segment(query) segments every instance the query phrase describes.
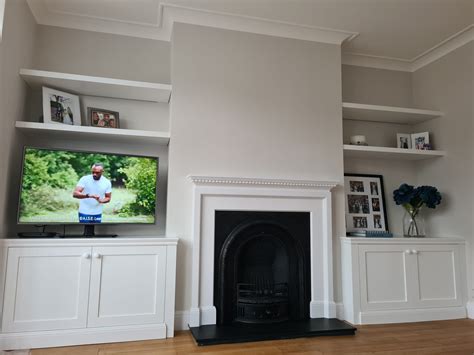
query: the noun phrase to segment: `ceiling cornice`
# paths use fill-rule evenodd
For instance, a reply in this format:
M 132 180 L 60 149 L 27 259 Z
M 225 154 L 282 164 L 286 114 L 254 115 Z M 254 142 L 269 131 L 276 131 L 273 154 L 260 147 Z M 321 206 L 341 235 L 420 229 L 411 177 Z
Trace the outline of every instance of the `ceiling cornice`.
M 417 56 L 409 60 L 397 58 L 367 55 L 360 53 L 355 53 L 347 52 L 342 54 L 342 62 L 343 64 L 400 71 L 413 72 L 431 63 L 468 43 L 474 40 L 474 24 L 471 24 L 462 30 Z
M 159 14 L 156 24 L 143 23 L 114 20 L 107 18 L 49 10 L 45 0 L 27 0 L 34 17 L 39 24 L 116 34 L 157 40 L 170 41 L 174 23 L 183 23 L 230 30 L 287 38 L 339 45 L 356 37 L 359 33 L 342 30 L 321 27 L 302 25 L 294 23 L 271 20 L 263 18 L 239 15 L 193 8 L 163 3 L 159 4 Z
M 5 0 L 0 0 L 0 42 L 1 42 L 3 31 L 4 16 L 5 8 Z
M 166 41 L 170 41 L 174 23 L 183 23 L 244 32 L 323 43 L 340 45 L 349 42 L 359 35 L 357 32 L 298 24 L 261 18 L 200 9 L 164 3 L 160 3 L 156 22 L 155 24 L 116 20 L 96 16 L 80 14 L 48 9 L 46 0 L 27 0 L 34 17 L 39 24 L 122 35 L 143 38 Z M 474 23 L 424 52 L 411 59 L 369 55 L 362 53 L 342 52 L 342 64 L 409 72 L 413 72 L 453 51 L 474 39 Z

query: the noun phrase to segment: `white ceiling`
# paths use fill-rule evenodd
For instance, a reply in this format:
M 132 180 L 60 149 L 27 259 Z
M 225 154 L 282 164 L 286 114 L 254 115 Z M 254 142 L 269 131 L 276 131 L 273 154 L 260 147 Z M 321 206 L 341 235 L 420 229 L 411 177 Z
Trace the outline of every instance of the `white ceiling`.
M 343 44 L 343 52 L 396 59 L 403 61 L 412 61 L 421 54 L 472 24 L 474 19 L 474 0 L 166 0 L 167 4 L 245 16 L 249 16 L 307 26 L 321 27 L 358 33 L 359 35 Z M 146 35 L 146 31 L 158 31 L 161 24 L 161 0 L 28 0 L 33 12 L 39 23 L 84 29 L 89 21 L 91 30 L 113 33 L 117 33 L 117 27 L 121 26 L 121 34 L 128 33 L 135 36 L 151 37 Z M 92 26 L 93 21 L 101 21 L 101 26 Z M 76 24 L 82 21 L 82 27 Z M 136 31 L 138 25 L 142 31 Z

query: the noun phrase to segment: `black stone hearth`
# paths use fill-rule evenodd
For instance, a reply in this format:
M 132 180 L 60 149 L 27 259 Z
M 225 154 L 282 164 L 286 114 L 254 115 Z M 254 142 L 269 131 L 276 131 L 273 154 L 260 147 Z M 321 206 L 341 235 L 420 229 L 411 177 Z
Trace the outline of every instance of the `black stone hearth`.
M 216 309 L 216 324 L 190 328 L 198 345 L 204 345 L 326 335 L 353 335 L 356 329 L 350 325 L 337 319 L 310 319 L 309 313 L 311 297 L 311 236 L 310 213 L 304 212 L 219 211 L 215 212 L 214 276 L 214 305 Z
M 335 319 L 318 318 L 305 320 L 291 321 L 263 325 L 261 324 L 250 324 L 236 323 L 229 325 L 206 325 L 198 327 L 190 327 L 191 332 L 197 344 L 201 346 L 206 345 L 211 345 L 271 340 L 290 339 L 294 338 L 324 336 L 351 335 L 355 334 L 356 328 L 345 322 Z

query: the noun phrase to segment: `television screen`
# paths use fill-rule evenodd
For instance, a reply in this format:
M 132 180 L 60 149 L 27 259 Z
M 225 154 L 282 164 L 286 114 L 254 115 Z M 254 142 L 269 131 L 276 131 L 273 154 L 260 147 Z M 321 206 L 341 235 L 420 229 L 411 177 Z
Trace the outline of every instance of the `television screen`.
M 156 190 L 158 163 L 158 158 L 102 153 L 30 148 L 24 148 L 23 166 L 18 217 L 18 222 L 22 224 L 100 224 L 139 223 L 150 224 L 155 223 Z

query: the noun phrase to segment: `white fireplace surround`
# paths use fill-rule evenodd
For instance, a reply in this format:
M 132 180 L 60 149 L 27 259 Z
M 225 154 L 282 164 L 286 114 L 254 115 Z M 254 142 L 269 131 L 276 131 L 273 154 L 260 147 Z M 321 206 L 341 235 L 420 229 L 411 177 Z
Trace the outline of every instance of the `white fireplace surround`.
M 191 327 L 209 324 L 216 324 L 216 310 L 213 299 L 214 289 L 214 271 L 215 211 L 230 210 L 241 211 L 310 212 L 311 264 L 311 291 L 310 318 L 316 318 L 321 317 L 332 318 L 336 317 L 336 305 L 334 301 L 333 290 L 332 214 L 332 206 L 331 189 L 336 186 L 337 182 L 240 178 L 194 176 L 188 176 L 193 183 L 193 258 L 192 301 L 189 322 Z

